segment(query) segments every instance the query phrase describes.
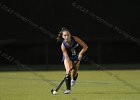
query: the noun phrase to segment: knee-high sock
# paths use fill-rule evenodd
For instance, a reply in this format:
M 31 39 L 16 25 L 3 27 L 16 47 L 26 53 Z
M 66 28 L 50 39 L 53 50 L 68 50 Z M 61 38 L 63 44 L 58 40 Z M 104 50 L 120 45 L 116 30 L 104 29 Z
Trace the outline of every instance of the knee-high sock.
M 73 78 L 73 80 L 76 80 L 78 76 L 78 74 L 77 72 Z
M 66 84 L 66 88 L 70 90 L 71 90 L 71 79 L 70 74 L 66 74 L 66 81 L 65 79 Z

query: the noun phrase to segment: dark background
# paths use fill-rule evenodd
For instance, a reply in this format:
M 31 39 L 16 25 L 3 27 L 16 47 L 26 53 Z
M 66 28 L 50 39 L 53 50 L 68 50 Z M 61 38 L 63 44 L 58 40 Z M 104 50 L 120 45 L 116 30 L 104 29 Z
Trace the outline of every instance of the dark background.
M 89 48 L 86 54 L 92 60 L 99 64 L 106 64 L 131 63 L 135 64 L 140 62 L 140 49 L 137 42 L 132 41 L 132 40 L 127 38 L 123 35 L 116 32 L 112 29 L 100 23 L 96 20 L 90 16 L 84 13 L 72 6 L 72 3 L 76 3 L 92 12 L 93 13 L 108 22 L 119 27 L 121 29 L 128 33 L 131 36 L 136 38 L 140 40 L 140 36 L 139 32 L 140 26 L 140 13 L 139 15 L 140 9 L 139 2 L 135 0 L 78 0 L 46 0 L 5 0 L 1 0 L 1 7 L 4 5 L 10 8 L 24 17 L 36 24 L 43 27 L 48 30 L 53 34 L 57 35 L 59 31 L 60 31 L 62 27 L 66 27 L 70 29 L 72 34 L 80 37 L 88 44 Z M 32 26 L 28 23 L 24 21 L 5 11 L 1 8 L 0 11 L 0 47 L 2 51 L 18 60 L 24 64 L 61 64 L 61 54 L 60 47 L 55 40 L 50 38 L 47 34 L 45 36 L 42 31 Z M 12 64 L 8 60 L 1 56 L 0 61 L 0 65 L 7 64 Z

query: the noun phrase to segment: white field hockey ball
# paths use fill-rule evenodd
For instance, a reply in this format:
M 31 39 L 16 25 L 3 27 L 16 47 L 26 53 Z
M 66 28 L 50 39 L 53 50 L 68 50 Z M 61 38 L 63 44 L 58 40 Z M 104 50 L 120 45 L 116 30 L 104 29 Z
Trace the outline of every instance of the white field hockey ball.
M 53 91 L 53 94 L 56 95 L 58 93 L 55 91 Z

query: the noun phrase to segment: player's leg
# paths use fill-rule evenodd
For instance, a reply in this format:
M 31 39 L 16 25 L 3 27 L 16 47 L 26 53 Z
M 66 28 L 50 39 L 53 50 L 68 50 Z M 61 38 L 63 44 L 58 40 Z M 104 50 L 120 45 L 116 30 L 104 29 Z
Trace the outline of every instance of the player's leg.
M 71 86 L 75 85 L 78 75 L 78 71 L 80 64 L 80 60 L 76 65 L 76 67 L 72 70 L 71 75 Z M 76 63 L 75 61 L 74 63 Z
M 68 94 L 69 94 L 71 89 L 71 76 L 69 72 L 70 68 L 71 70 L 72 62 L 71 61 L 67 62 L 69 61 L 64 60 L 64 64 L 66 71 L 66 81 L 65 79 L 66 84 L 66 88 L 67 88 L 65 92 L 63 93 Z

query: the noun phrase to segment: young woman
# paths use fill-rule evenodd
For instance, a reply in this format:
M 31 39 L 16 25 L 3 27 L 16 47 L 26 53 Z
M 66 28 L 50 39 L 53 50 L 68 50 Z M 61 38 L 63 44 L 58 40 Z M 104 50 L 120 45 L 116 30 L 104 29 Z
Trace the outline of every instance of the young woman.
M 71 90 L 71 86 L 73 86 L 76 82 L 77 76 L 78 78 L 78 73 L 77 73 L 79 68 L 80 62 L 81 58 L 82 59 L 84 52 L 86 52 L 88 48 L 87 44 L 82 40 L 78 37 L 76 36 L 72 36 L 70 32 L 67 28 L 62 28 L 59 34 L 57 39 L 60 40 L 62 40 L 61 49 L 63 54 L 63 58 L 62 61 L 64 61 L 64 65 L 66 70 L 66 75 L 67 77 L 65 83 L 66 81 L 66 88 L 67 88 L 65 92 L 63 93 L 68 94 L 69 94 Z M 76 65 L 74 69 L 72 70 L 70 74 L 68 74 L 70 69 L 72 68 L 73 64 L 74 62 Z M 79 51 L 77 49 L 79 45 L 83 48 Z

